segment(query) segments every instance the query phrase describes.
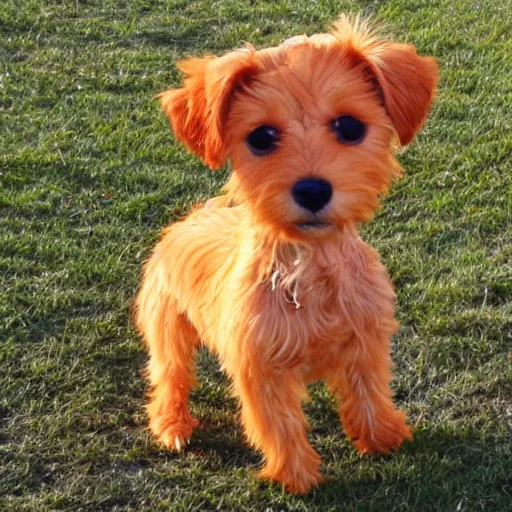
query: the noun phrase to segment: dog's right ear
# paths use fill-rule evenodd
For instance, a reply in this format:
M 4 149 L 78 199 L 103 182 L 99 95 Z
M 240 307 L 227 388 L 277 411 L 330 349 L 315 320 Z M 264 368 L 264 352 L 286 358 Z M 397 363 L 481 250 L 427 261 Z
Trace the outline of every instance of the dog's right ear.
M 178 63 L 178 67 L 186 76 L 183 88 L 167 90 L 159 95 L 162 107 L 170 121 L 176 138 L 185 144 L 188 148 L 202 159 L 206 165 L 213 169 L 223 166 L 227 156 L 224 141 L 224 128 L 229 109 L 230 100 L 236 86 L 246 80 L 257 71 L 257 66 L 254 49 L 250 48 L 234 51 L 222 57 L 193 58 Z

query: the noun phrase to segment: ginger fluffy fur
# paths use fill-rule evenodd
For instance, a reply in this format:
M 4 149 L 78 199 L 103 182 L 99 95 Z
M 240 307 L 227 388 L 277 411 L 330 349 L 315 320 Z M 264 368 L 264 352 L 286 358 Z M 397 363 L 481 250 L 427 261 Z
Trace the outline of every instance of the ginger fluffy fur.
M 418 56 L 413 46 L 388 41 L 375 34 L 363 20 L 341 17 L 328 34 L 294 37 L 277 47 L 257 51 L 249 46 L 218 57 L 195 58 L 178 63 L 186 78 L 182 88 L 168 90 L 159 97 L 177 138 L 214 170 L 230 159 L 233 171 L 225 194 L 166 228 L 146 265 L 136 303 L 136 324 L 149 349 L 148 376 L 152 391 L 147 409 L 152 432 L 167 448 L 180 450 L 199 422 L 190 415 L 187 396 L 195 383 L 194 354 L 202 343 L 217 355 L 240 403 L 242 421 L 248 441 L 265 457 L 261 477 L 281 482 L 289 492 L 306 493 L 321 482 L 320 457 L 306 440 L 308 424 L 301 407 L 309 383 L 323 380 L 338 400 L 340 421 L 359 452 L 388 453 L 413 436 L 403 413 L 392 402 L 390 340 L 399 326 L 394 318 L 395 298 L 393 287 L 375 250 L 359 239 L 357 225 L 370 219 L 400 168 L 393 155 L 396 146 L 408 144 L 420 129 L 431 105 L 437 80 L 437 66 L 434 59 Z M 326 225 L 320 229 L 299 227 L 312 216 L 294 201 L 290 191 L 295 182 L 306 177 L 317 177 L 330 182 L 333 192 L 330 202 L 317 214 Z M 352 115 L 366 124 L 368 131 L 360 144 L 344 145 L 333 135 L 329 122 L 340 115 Z M 277 150 L 265 156 L 253 156 L 244 139 L 261 124 L 276 127 L 282 133 Z

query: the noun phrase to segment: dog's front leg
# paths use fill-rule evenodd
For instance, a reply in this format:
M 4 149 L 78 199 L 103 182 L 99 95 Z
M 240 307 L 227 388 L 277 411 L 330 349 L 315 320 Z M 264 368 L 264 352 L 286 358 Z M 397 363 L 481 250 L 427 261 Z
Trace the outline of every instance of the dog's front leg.
M 180 312 L 175 301 L 166 287 L 171 288 L 162 277 L 161 262 L 156 251 L 146 266 L 144 279 L 136 301 L 136 324 L 149 349 L 150 357 L 148 362 L 147 373 L 151 386 L 150 399 L 147 409 L 150 429 L 158 440 L 169 449 L 180 451 L 191 436 L 199 422 L 191 416 L 188 404 L 189 391 L 196 381 L 194 370 L 194 359 L 199 342 L 198 333 L 184 314 Z
M 411 428 L 405 423 L 405 413 L 396 409 L 392 399 L 393 392 L 390 387 L 391 376 L 391 337 L 399 327 L 394 317 L 395 297 L 393 288 L 385 269 L 379 261 L 376 251 L 348 233 L 341 255 L 339 281 L 340 285 L 339 304 L 344 322 L 348 329 L 344 338 L 338 363 L 331 368 L 327 383 L 340 400 L 339 415 L 345 430 L 358 450 L 364 453 L 388 453 L 399 448 L 404 439 L 412 439 Z
M 392 391 L 390 387 L 391 375 L 390 369 L 391 365 L 389 338 L 380 332 L 354 333 L 348 342 L 335 376 L 330 379 L 328 383 L 340 400 L 339 415 L 344 428 L 358 450 L 363 453 L 388 453 L 399 448 L 405 439 L 412 440 L 411 428 L 405 423 L 405 412 L 396 409 L 392 399 Z
M 265 465 L 260 473 L 260 477 L 281 483 L 288 491 L 298 494 L 304 494 L 321 482 L 321 476 L 319 471 L 320 457 L 309 444 L 306 435 L 307 423 L 301 407 L 301 401 L 308 397 L 304 383 L 294 370 L 266 365 L 264 361 L 259 360 L 257 356 L 238 367 L 234 375 L 235 391 L 240 398 L 243 425 L 248 439 L 253 446 L 262 451 L 265 459 Z

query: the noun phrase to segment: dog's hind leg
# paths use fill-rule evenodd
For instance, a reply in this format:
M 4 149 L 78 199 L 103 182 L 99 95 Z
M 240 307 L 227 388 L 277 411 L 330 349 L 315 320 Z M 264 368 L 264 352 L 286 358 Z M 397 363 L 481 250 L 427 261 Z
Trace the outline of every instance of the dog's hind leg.
M 149 395 L 150 399 L 147 409 L 149 420 L 149 428 L 160 442 L 170 449 L 180 451 L 199 422 L 191 416 L 188 405 L 188 395 L 191 388 L 196 383 L 194 368 L 195 353 L 199 342 L 197 332 L 185 315 L 179 312 L 174 301 L 160 292 L 158 284 L 152 279 L 151 273 L 146 272 L 146 278 L 137 299 L 137 325 L 149 348 L 150 358 L 147 368 L 147 373 L 152 390 Z

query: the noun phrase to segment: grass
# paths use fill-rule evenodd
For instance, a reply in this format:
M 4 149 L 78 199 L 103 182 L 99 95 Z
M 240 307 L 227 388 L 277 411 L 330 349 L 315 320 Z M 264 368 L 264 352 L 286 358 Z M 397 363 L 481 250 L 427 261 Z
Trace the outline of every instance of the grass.
M 88 510 L 145 511 L 265 510 L 316 511 L 354 510 L 369 511 L 510 511 L 512 463 L 512 102 L 512 8 L 501 0 L 286 1 L 68 0 L 61 2 L 3 0 L 0 9 L 0 509 L 12 511 Z M 341 11 L 371 13 L 388 24 L 400 39 L 413 42 L 422 53 L 436 55 L 442 67 L 439 97 L 425 130 L 400 159 L 407 171 L 375 220 L 364 228 L 364 237 L 378 248 L 398 290 L 401 328 L 395 339 L 397 401 L 407 410 L 416 432 L 416 440 L 391 457 L 366 458 L 357 454 L 342 434 L 325 388 L 316 385 L 306 409 L 313 426 L 309 438 L 324 458 L 324 471 L 331 481 L 305 498 L 286 495 L 279 486 L 259 483 L 253 476 L 261 458 L 245 445 L 226 382 L 214 360 L 203 352 L 200 357 L 201 385 L 192 397 L 192 408 L 203 423 L 184 456 L 161 451 L 145 430 L 143 368 L 146 356 L 130 323 L 130 308 L 142 263 L 162 227 L 184 213 L 195 202 L 217 193 L 228 172 L 211 173 L 174 141 L 153 97 L 157 92 L 179 82 L 173 63 L 185 54 L 221 53 L 247 40 L 259 47 L 280 42 L 286 35 L 323 30 Z

